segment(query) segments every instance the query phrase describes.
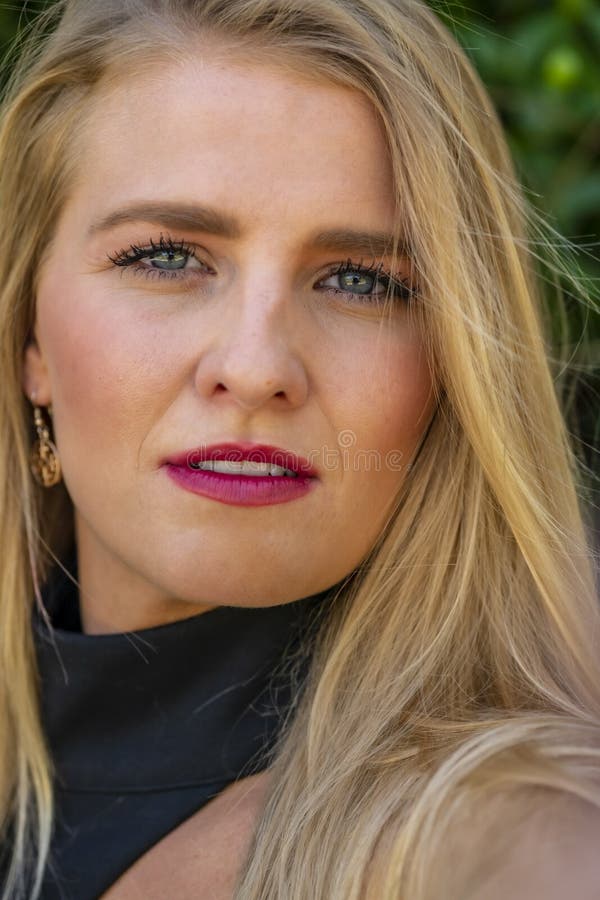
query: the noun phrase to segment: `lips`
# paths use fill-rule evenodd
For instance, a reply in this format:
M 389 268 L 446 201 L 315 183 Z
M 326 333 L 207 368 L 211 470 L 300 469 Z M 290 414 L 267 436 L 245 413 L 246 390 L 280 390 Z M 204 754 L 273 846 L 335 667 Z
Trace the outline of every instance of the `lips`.
M 244 460 L 267 463 L 283 467 L 305 477 L 317 477 L 317 471 L 306 458 L 294 452 L 270 445 L 233 442 L 226 442 L 212 445 L 201 445 L 170 456 L 162 462 L 186 468 L 192 468 L 201 462 L 212 460 L 240 461 Z

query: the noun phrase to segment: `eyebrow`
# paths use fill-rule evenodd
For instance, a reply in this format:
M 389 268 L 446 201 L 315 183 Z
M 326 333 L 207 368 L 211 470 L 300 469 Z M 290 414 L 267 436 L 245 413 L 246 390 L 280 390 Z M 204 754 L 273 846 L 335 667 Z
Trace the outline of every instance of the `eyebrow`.
M 241 237 L 243 230 L 240 224 L 234 217 L 210 207 L 195 204 L 175 203 L 140 203 L 113 211 L 91 224 L 88 233 L 88 239 L 124 224 L 150 223 L 174 230 L 187 230 L 206 233 L 226 238 L 233 239 Z M 308 244 L 316 249 L 383 256 L 391 253 L 394 245 L 394 235 L 383 231 L 372 231 L 348 229 L 331 229 L 314 234 Z M 398 240 L 398 253 L 403 254 L 406 250 L 401 240 Z

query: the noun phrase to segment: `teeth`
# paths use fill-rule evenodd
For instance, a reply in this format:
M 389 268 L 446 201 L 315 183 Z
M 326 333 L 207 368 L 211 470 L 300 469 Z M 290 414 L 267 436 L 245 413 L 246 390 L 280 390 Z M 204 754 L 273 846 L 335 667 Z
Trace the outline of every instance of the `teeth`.
M 197 463 L 190 463 L 191 468 L 230 474 L 238 474 L 260 476 L 270 476 L 297 477 L 298 474 L 289 469 L 273 464 L 258 462 L 247 460 L 236 461 L 220 460 L 207 460 Z

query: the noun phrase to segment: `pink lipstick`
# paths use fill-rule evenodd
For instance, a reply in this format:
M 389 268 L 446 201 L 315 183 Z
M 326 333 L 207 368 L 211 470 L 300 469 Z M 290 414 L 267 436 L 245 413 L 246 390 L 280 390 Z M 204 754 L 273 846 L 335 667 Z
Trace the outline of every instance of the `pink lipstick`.
M 231 505 L 258 506 L 287 502 L 305 495 L 314 487 L 318 480 L 316 469 L 302 456 L 271 445 L 227 442 L 216 445 L 200 446 L 169 457 L 162 463 L 170 477 L 183 488 L 194 493 Z

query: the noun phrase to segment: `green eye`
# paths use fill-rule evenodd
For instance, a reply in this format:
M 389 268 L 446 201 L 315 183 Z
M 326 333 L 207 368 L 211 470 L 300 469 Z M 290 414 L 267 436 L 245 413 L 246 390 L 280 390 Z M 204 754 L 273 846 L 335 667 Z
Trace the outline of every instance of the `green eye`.
M 388 293 L 398 301 L 408 301 L 415 293 L 408 282 L 383 270 L 381 266 L 366 266 L 354 264 L 349 260 L 333 270 L 318 286 L 332 293 L 357 298 L 354 302 L 360 302 L 364 304 L 371 304 L 375 307 L 383 300 Z
M 349 271 L 338 275 L 340 285 L 342 290 L 346 290 L 353 291 L 360 294 L 368 294 L 372 293 L 376 280 L 374 276 L 363 272 L 353 271 Z
M 176 251 L 166 250 L 162 250 L 148 255 L 147 257 L 154 268 L 171 270 L 185 267 L 188 258 L 187 254 Z
M 108 255 L 108 259 L 115 265 L 125 268 L 130 268 L 136 273 L 145 275 L 150 278 L 169 278 L 182 280 L 186 278 L 207 274 L 211 271 L 209 266 L 199 260 L 194 249 L 182 241 L 174 242 L 171 238 L 165 239 L 162 235 L 158 244 L 150 238 L 148 246 L 140 246 L 133 243 L 128 250 L 122 250 L 114 256 Z

